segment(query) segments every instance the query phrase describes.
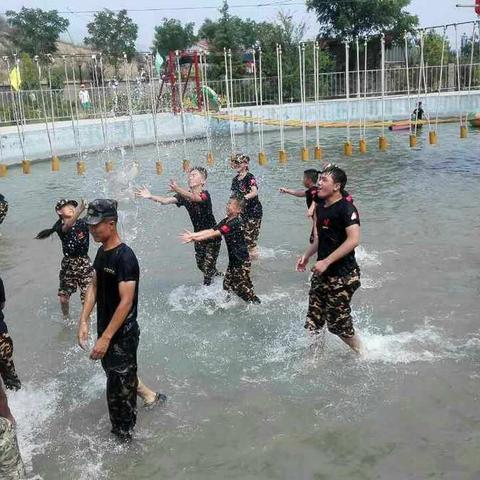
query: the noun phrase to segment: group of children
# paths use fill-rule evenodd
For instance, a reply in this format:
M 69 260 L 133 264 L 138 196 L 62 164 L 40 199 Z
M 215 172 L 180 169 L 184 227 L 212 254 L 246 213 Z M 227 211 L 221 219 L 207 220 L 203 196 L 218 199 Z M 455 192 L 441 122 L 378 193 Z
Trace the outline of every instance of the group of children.
M 79 218 L 88 206 L 83 202 L 63 199 L 56 204 L 55 209 L 58 219 L 52 227 L 41 231 L 36 238 L 44 239 L 56 232 L 62 242 L 63 257 L 59 277 L 58 295 L 64 316 L 69 317 L 69 298 L 79 288 L 83 307 L 78 337 L 83 349 L 88 333 L 88 322 L 93 306 L 97 303 L 98 340 L 90 355 L 92 359 L 100 359 L 107 375 L 107 396 L 113 432 L 120 436 L 129 436 L 135 423 L 136 396 L 143 398 L 145 405 L 163 403 L 167 397 L 146 387 L 138 378 L 136 360 L 139 330 L 136 322 L 139 272 L 138 263 L 132 250 L 121 241 L 116 230 L 117 218 L 116 201 L 102 199 L 89 203 L 86 217 Z M 360 285 L 360 273 L 354 252 L 360 238 L 360 219 L 352 198 L 345 189 L 347 175 L 336 165 L 328 164 L 321 171 L 310 169 L 304 171 L 304 191 L 282 187 L 279 192 L 306 198 L 307 214 L 312 220 L 312 229 L 306 251 L 298 258 L 296 271 L 305 271 L 310 258 L 315 255 L 317 259 L 313 268 L 305 328 L 314 334 L 320 332 L 325 326 L 358 353 L 361 349 L 360 341 L 353 327 L 350 306 L 352 295 Z M 257 243 L 263 215 L 256 179 L 249 171 L 249 156 L 236 154 L 231 160 L 231 167 L 236 170 L 231 186 L 231 196 L 227 202 L 225 218 L 218 223 L 213 213 L 211 197 L 206 187 L 207 171 L 202 167 L 193 167 L 188 174 L 188 188 L 184 188 L 172 179 L 169 184 L 172 196 L 154 196 L 146 186 L 135 189 L 135 196 L 167 205 L 185 207 L 191 219 L 193 231 L 186 230 L 180 236 L 182 243 L 194 243 L 196 264 L 203 275 L 203 285 L 210 285 L 214 277 L 223 276 L 223 288 L 249 303 L 258 304 L 262 302 L 255 293 L 251 278 L 251 261 L 258 257 Z M 0 320 L 0 373 L 7 388 L 21 388 L 12 360 L 13 347 L 1 314 Z M 220 273 L 216 267 L 222 236 L 226 242 L 229 263 L 225 273 Z M 102 246 L 93 265 L 88 255 L 90 233 Z M 4 297 L 0 287 L 0 308 Z

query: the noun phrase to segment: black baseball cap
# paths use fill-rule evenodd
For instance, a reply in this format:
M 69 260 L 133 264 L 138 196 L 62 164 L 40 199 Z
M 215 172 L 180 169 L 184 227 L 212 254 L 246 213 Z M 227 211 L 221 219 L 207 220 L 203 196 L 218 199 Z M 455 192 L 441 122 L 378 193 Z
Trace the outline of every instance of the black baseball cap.
M 85 222 L 90 225 L 96 225 L 105 219 L 110 218 L 118 219 L 117 208 L 117 201 L 110 199 L 97 199 L 89 203 L 87 210 L 87 214 L 85 217 Z
M 55 207 L 55 211 L 59 211 L 60 210 L 64 207 L 68 205 L 70 205 L 74 207 L 75 209 L 78 205 L 78 202 L 72 199 L 62 199 L 58 201 Z

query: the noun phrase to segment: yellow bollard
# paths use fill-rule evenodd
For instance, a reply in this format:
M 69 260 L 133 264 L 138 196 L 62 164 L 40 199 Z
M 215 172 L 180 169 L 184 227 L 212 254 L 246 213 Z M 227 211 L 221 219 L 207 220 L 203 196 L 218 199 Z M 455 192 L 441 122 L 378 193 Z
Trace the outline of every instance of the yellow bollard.
M 56 172 L 60 170 L 60 161 L 59 157 L 55 155 L 55 156 L 52 157 L 51 164 L 51 170 L 54 172 Z
M 260 166 L 266 166 L 268 162 L 266 156 L 265 152 L 261 151 L 263 152 L 259 152 L 258 157 L 258 162 Z
M 77 174 L 79 175 L 83 175 L 86 171 L 86 165 L 84 161 L 77 161 Z
M 284 164 L 288 162 L 287 152 L 284 150 L 279 150 L 279 163 Z
M 380 135 L 378 144 L 380 152 L 381 151 L 386 151 L 388 146 L 387 140 L 386 137 Z
M 366 140 L 362 138 L 362 139 L 359 140 L 359 152 L 362 153 L 367 153 L 367 145 Z
M 109 160 L 105 162 L 105 169 L 107 173 L 111 173 L 113 170 L 113 161 Z
M 212 152 L 208 152 L 207 155 L 207 164 L 210 168 L 211 167 L 214 165 L 214 158 Z
M 462 125 L 460 128 L 460 138 L 462 139 L 466 139 L 468 136 L 468 131 L 467 126 Z
M 301 150 L 301 160 L 304 161 L 308 161 L 309 159 L 309 152 L 308 148 L 304 147 Z
M 0 177 L 5 177 L 7 176 L 8 168 L 6 164 L 0 164 Z
M 410 148 L 412 148 L 416 147 L 417 143 L 417 136 L 414 134 L 410 134 L 409 139 Z
M 187 173 L 190 171 L 190 164 L 189 160 L 185 159 L 184 158 L 182 165 L 183 170 L 186 174 Z
M 430 145 L 436 145 L 437 143 L 437 135 L 436 131 L 430 131 L 429 134 L 429 141 Z
M 353 146 L 351 142 L 345 142 L 344 145 L 344 155 L 349 156 L 351 156 L 353 153 Z
M 156 171 L 157 175 L 162 175 L 163 171 L 163 165 L 161 161 L 156 161 Z
M 316 146 L 314 152 L 314 158 L 317 160 L 321 160 L 323 155 L 322 148 L 320 146 Z
M 22 170 L 24 174 L 30 174 L 31 172 L 31 164 L 29 160 L 23 160 L 22 163 Z

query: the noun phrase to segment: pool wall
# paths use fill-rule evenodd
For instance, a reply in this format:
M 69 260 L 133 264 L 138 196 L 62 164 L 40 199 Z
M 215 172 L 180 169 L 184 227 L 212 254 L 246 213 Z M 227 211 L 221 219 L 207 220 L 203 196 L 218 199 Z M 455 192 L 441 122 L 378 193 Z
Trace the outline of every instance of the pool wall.
M 370 98 L 365 102 L 360 98 L 355 97 L 350 100 L 350 108 L 344 98 L 319 102 L 318 117 L 320 121 L 346 121 L 350 109 L 350 119 L 354 121 L 364 117 L 368 120 L 377 120 L 382 118 L 382 99 L 378 97 Z M 434 118 L 438 109 L 439 116 L 455 116 L 463 112 L 480 112 L 480 91 L 422 95 L 420 99 L 424 102 L 424 109 Z M 25 126 L 25 155 L 28 160 L 38 160 L 50 158 L 50 149 L 44 123 Z M 79 120 L 79 134 L 82 151 L 94 151 L 103 149 L 105 144 L 101 119 Z M 0 127 L 3 163 L 10 165 L 17 164 L 23 159 L 22 151 L 16 126 Z M 111 147 L 129 146 L 130 142 L 130 120 L 127 116 L 106 119 L 107 144 Z M 384 113 L 386 119 L 405 119 L 413 109 L 417 100 L 417 95 L 410 96 L 390 96 L 385 98 Z M 158 118 L 158 133 L 160 142 L 170 142 L 182 139 L 182 126 L 180 116 L 169 113 L 159 113 Z M 62 155 L 73 155 L 77 151 L 71 122 L 56 122 L 54 143 L 56 147 L 55 154 Z M 154 142 L 154 130 L 151 114 L 134 115 L 135 145 L 146 145 Z M 275 120 L 282 118 L 288 120 L 301 118 L 302 106 L 297 103 L 284 105 L 281 109 L 276 105 L 265 105 L 263 111 L 264 118 Z M 191 139 L 205 136 L 206 119 L 202 115 L 186 114 L 185 118 L 187 139 Z M 213 119 L 212 124 L 213 135 L 228 133 L 229 126 L 226 121 Z M 234 108 L 234 114 L 252 117 L 258 116 L 258 109 L 253 106 Z M 235 121 L 235 129 L 238 134 L 247 133 L 256 128 L 255 124 Z M 317 109 L 315 103 L 307 103 L 306 108 L 306 121 L 315 121 Z M 266 130 L 279 128 L 266 125 Z

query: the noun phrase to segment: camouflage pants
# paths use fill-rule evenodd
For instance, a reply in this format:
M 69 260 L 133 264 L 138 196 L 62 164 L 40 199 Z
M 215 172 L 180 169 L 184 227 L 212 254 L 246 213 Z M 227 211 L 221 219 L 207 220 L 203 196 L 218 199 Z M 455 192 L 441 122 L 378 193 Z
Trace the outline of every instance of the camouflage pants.
M 69 297 L 76 292 L 78 286 L 80 293 L 82 303 L 83 303 L 87 289 L 91 281 L 93 273 L 93 268 L 88 256 L 86 257 L 65 257 L 62 259 L 61 268 L 59 275 L 59 280 L 60 282 L 58 294 L 61 295 L 65 295 Z
M 139 340 L 139 336 L 136 332 L 123 339 L 111 343 L 107 352 L 102 361 L 102 365 L 107 377 L 106 394 L 110 419 L 112 426 L 112 432 L 120 437 L 125 438 L 130 436 L 136 423 L 137 403 L 137 388 L 138 384 L 137 371 L 137 352 Z
M 256 248 L 261 226 L 262 218 L 243 218 L 244 226 L 244 234 L 248 247 L 250 251 Z
M 227 268 L 223 284 L 223 289 L 229 292 L 233 292 L 246 302 L 251 303 L 261 303 L 260 299 L 255 294 L 253 285 L 250 276 L 251 263 L 249 261 L 244 263 L 240 266 L 233 266 L 229 265 Z
M 7 214 L 8 210 L 8 202 L 4 201 L 2 202 L 0 202 L 0 224 L 2 224 Z
M 11 338 L 8 333 L 2 333 L 0 336 L 0 374 L 7 389 L 18 390 L 21 388 L 21 382 L 16 373 L 13 358 L 13 343 Z
M 17 441 L 15 427 L 7 418 L 0 417 L 0 478 L 3 480 L 21 480 L 26 478 L 24 466 L 20 454 Z
M 213 277 L 219 274 L 216 267 L 216 264 L 220 249 L 221 243 L 221 238 L 204 242 L 196 242 L 194 245 L 196 262 L 199 269 L 204 275 L 204 285 L 210 285 Z
M 316 332 L 320 331 L 326 323 L 329 331 L 334 334 L 344 338 L 349 338 L 353 337 L 355 333 L 352 322 L 350 302 L 353 295 L 360 285 L 360 272 L 356 270 L 345 276 L 326 276 L 316 273 L 313 274 L 311 281 L 311 288 L 309 294 L 309 303 L 306 323 L 305 328 L 311 331 Z

